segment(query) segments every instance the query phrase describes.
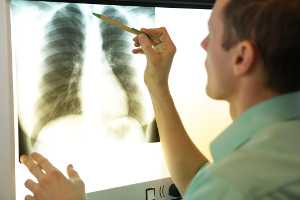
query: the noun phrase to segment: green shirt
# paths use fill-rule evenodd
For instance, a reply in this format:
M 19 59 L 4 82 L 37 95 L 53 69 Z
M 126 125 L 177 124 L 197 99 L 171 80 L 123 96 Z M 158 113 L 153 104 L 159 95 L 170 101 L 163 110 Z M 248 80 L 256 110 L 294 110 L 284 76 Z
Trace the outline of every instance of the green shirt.
M 258 104 L 246 111 L 238 118 L 221 134 L 211 143 L 211 150 L 214 162 L 201 168 L 190 184 L 184 197 L 185 200 L 272 200 L 300 199 L 300 92 L 296 92 L 276 97 Z

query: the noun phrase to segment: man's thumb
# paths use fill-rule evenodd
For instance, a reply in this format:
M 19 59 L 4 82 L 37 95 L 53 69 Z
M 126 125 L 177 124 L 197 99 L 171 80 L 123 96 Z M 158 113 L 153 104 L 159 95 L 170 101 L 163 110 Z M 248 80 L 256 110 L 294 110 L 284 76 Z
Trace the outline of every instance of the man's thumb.
M 79 178 L 80 180 L 80 177 L 78 173 L 76 173 L 78 172 L 74 170 L 73 165 L 69 164 L 71 165 L 68 165 L 67 169 L 67 173 L 69 177 L 69 178 L 74 179 L 78 179 Z

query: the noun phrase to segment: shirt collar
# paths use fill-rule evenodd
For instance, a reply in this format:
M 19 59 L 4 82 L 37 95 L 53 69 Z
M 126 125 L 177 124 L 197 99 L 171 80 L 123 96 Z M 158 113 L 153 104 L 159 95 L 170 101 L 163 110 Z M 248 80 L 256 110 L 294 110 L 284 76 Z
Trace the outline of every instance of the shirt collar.
M 286 94 L 285 95 L 273 97 L 273 98 L 260 103 L 254 106 L 243 113 L 226 129 L 212 142 L 210 147 L 214 161 L 218 161 L 222 159 L 243 145 L 261 129 L 276 122 L 280 121 L 284 121 L 295 118 L 300 116 L 300 91 L 297 92 Z

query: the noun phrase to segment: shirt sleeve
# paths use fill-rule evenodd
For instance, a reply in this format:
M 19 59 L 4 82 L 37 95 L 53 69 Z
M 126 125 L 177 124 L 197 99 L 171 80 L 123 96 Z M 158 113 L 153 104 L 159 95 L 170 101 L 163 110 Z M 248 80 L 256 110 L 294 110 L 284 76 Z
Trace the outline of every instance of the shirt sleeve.
M 230 183 L 223 179 L 219 177 L 214 176 L 212 172 L 210 170 L 209 165 L 206 165 L 202 168 L 201 168 L 190 184 L 185 195 L 184 196 L 184 200 L 239 200 L 246 200 L 240 192 Z

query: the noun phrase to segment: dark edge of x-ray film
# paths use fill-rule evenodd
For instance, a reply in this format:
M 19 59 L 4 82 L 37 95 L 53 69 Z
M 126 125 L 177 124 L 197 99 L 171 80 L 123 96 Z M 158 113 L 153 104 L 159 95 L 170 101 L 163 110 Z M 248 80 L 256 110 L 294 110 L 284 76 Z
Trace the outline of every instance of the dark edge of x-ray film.
M 80 3 L 96 4 L 115 5 L 120 5 L 135 6 L 156 7 L 180 8 L 184 8 L 205 9 L 210 9 L 213 7 L 215 0 L 164 0 L 45 0 L 43 1 L 54 2 L 59 2 Z M 27 1 L 40 1 L 38 0 L 24 0 Z
M 22 125 L 20 124 L 20 120 L 18 120 L 18 140 L 19 144 L 18 142 L 19 150 L 19 161 L 20 163 L 20 159 L 21 155 L 28 154 L 29 154 L 29 150 L 27 145 L 26 145 L 30 139 L 24 132 Z

